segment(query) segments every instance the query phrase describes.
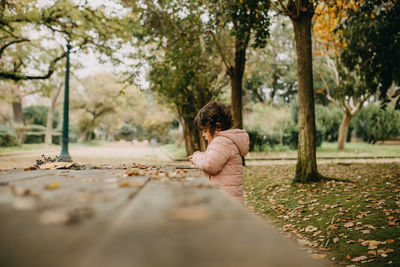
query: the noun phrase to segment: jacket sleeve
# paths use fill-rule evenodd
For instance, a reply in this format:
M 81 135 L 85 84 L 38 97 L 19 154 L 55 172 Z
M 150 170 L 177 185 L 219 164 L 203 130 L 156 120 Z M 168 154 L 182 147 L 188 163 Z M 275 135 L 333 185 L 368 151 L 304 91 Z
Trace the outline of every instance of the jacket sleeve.
M 194 152 L 192 160 L 193 164 L 205 172 L 209 174 L 214 175 L 221 171 L 227 161 L 231 155 L 231 149 L 229 148 L 230 144 L 230 140 L 224 137 L 216 137 L 209 145 L 206 152 Z

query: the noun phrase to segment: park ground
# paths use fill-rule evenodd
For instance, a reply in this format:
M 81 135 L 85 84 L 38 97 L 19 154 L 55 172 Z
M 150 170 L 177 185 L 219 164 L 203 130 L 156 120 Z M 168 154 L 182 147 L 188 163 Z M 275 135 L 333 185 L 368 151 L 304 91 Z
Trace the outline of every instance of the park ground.
M 349 144 L 344 152 L 335 152 L 335 144 L 325 144 L 317 151 L 320 158 L 317 170 L 324 176 L 341 180 L 325 180 L 317 183 L 305 184 L 297 184 L 292 182 L 295 169 L 295 151 L 271 151 L 267 153 L 252 153 L 249 158 L 260 160 L 247 160 L 244 178 L 246 205 L 250 210 L 273 225 L 285 235 L 292 239 L 316 258 L 329 262 L 334 265 L 375 266 L 400 266 L 400 159 L 400 146 L 376 146 L 356 144 Z M 171 157 L 183 158 L 182 150 L 172 146 L 152 147 L 145 143 L 128 143 L 98 143 L 74 144 L 70 146 L 70 156 L 79 164 L 93 164 L 112 163 L 119 164 L 136 162 L 158 164 L 173 163 Z M 40 145 L 33 145 L 14 148 L 0 148 L 0 169 L 21 168 L 32 166 L 42 154 L 53 157 L 59 154 L 60 150 L 58 146 L 44 147 Z

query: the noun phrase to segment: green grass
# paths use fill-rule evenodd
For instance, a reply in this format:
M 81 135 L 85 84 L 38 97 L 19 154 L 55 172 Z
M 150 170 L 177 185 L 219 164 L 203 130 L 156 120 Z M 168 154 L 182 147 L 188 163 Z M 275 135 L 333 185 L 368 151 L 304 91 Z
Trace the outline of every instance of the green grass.
M 21 144 L 17 146 L 7 147 L 0 147 L 0 154 L 6 154 L 22 152 L 39 150 L 51 148 L 59 148 L 60 146 L 61 145 L 50 144 L 52 145 L 40 144 Z M 107 142 L 102 141 L 98 141 L 97 140 L 93 141 L 87 142 L 69 143 L 69 146 L 75 147 L 84 146 L 98 146 Z
M 55 144 L 50 145 L 40 144 L 21 144 L 21 145 L 10 147 L 0 147 L 0 154 L 6 154 L 20 152 L 36 150 L 39 150 L 49 148 L 58 147 L 58 145 L 53 145 Z
M 337 143 L 335 142 L 333 143 L 323 142 L 321 146 L 317 148 L 317 157 L 326 156 L 370 156 L 374 157 L 379 156 L 391 156 L 400 157 L 400 145 L 376 145 L 365 143 L 346 143 L 344 150 L 337 150 Z M 266 147 L 264 152 L 251 152 L 253 157 L 257 157 L 270 156 L 268 157 L 281 156 L 296 157 L 297 154 L 297 150 L 290 149 L 286 146 L 277 146 L 272 148 Z
M 165 144 L 167 145 L 163 145 L 160 147 L 166 150 L 166 151 L 174 157 L 177 158 L 187 158 L 187 156 L 185 148 L 179 147 L 177 145 L 173 144 Z
M 324 154 L 362 154 L 374 156 L 400 156 L 400 145 L 375 145 L 367 143 L 358 143 L 354 142 L 350 143 L 346 143 L 344 150 L 340 151 L 337 150 L 337 142 L 333 143 L 323 142 L 321 147 L 317 148 L 317 153 Z
M 294 165 L 264 166 L 254 166 L 246 167 L 244 176 L 245 196 L 247 205 L 259 215 L 266 218 L 282 231 L 290 233 L 294 239 L 302 239 L 304 244 L 318 254 L 325 254 L 327 259 L 332 261 L 336 264 L 360 264 L 361 260 L 357 262 L 351 260 L 361 256 L 365 256 L 364 264 L 370 266 L 383 266 L 391 263 L 395 266 L 400 266 L 400 163 L 372 163 L 370 164 L 354 164 L 347 166 L 332 164 L 319 164 L 319 171 L 327 177 L 346 178 L 355 183 L 331 181 L 307 184 L 300 184 L 292 183 L 292 179 L 295 169 Z M 383 242 L 373 249 L 369 249 L 365 242 L 371 240 Z M 374 251 L 377 255 L 368 254 L 368 251 Z

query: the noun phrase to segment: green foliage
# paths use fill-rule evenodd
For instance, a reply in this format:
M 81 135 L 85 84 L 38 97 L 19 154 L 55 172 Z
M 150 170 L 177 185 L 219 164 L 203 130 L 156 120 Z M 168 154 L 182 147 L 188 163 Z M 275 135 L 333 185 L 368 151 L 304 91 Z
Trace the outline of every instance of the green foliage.
M 2 1 L 0 7 L 0 35 L 2 36 L 0 59 L 2 67 L 0 71 L 0 79 L 10 79 L 16 81 L 25 80 L 48 79 L 56 69 L 63 65 L 61 61 L 66 55 L 64 45 L 57 40 L 69 39 L 74 50 L 94 49 L 106 55 L 112 55 L 114 49 L 127 37 L 129 18 L 121 14 L 115 15 L 115 9 L 102 5 L 95 8 L 86 1 L 79 2 L 68 0 L 51 1 L 46 3 L 39 0 L 20 0 L 16 1 Z M 33 75 L 29 73 L 27 66 L 31 66 L 32 69 L 40 70 L 39 74 Z M 70 18 L 73 23 L 66 23 L 65 18 Z M 111 42 L 116 37 L 121 38 L 117 41 Z
M 134 134 L 135 130 L 133 126 L 128 124 L 123 124 L 118 130 L 116 135 L 116 139 L 119 140 L 123 140 L 132 141 L 134 137 Z
M 341 55 L 343 63 L 352 71 L 356 71 L 365 85 L 365 88 L 373 93 L 378 93 L 381 100 L 385 103 L 389 102 L 387 94 L 388 90 L 393 82 L 400 84 L 400 38 L 398 38 L 400 31 L 400 1 L 372 0 L 361 1 L 359 8 L 354 10 L 349 8 L 346 21 L 339 29 L 343 31 L 343 37 L 346 41 L 347 46 Z M 396 105 L 400 109 L 400 99 L 398 99 Z M 400 95 L 400 89 L 398 89 L 396 95 Z
M 0 147 L 9 147 L 18 145 L 17 137 L 12 128 L 0 126 Z
M 24 143 L 27 144 L 44 143 L 46 129 L 44 126 L 40 125 L 33 124 L 31 125 L 26 125 L 24 128 Z
M 290 122 L 285 129 L 283 139 L 283 143 L 284 145 L 288 145 L 290 148 L 295 149 L 298 147 L 298 125 L 293 122 Z M 322 130 L 317 128 L 316 131 L 316 147 L 317 147 L 321 146 L 323 139 L 323 134 L 324 134 Z
M 397 137 L 400 133 L 400 117 L 397 111 L 392 107 L 394 106 L 389 106 L 385 109 L 380 108 L 380 106 L 374 103 L 370 103 L 367 107 L 363 108 L 358 115 L 354 118 L 355 124 L 354 122 L 357 137 L 358 137 L 365 141 L 370 143 L 374 143 L 379 140 L 383 140 L 392 138 Z
M 246 70 L 244 78 L 244 84 L 245 94 L 250 96 L 252 102 L 264 102 L 268 100 L 269 104 L 275 103 L 290 102 L 297 92 L 296 58 L 294 45 L 293 41 L 294 37 L 293 30 L 289 19 L 281 16 L 271 17 L 271 27 L 270 39 L 262 53 L 253 49 L 248 51 L 246 63 Z
M 75 110 L 79 115 L 78 118 L 78 127 L 81 133 L 82 140 L 89 141 L 93 136 L 94 130 L 104 118 L 106 115 L 114 113 L 122 103 L 124 95 L 124 85 L 118 82 L 115 76 L 109 73 L 104 73 L 94 76 L 90 76 L 80 81 L 80 90 L 73 91 L 71 95 L 71 109 Z
M 210 11 L 210 24 L 217 28 L 223 28 L 229 25 L 231 34 L 242 44 L 242 48 L 246 49 L 252 32 L 254 33 L 254 40 L 253 47 L 263 47 L 266 45 L 269 34 L 269 28 L 270 20 L 268 13 L 270 6 L 270 1 L 250 0 L 243 0 L 239 1 L 235 0 L 226 0 L 222 1 L 212 0 L 209 7 Z
M 344 112 L 338 107 L 333 105 L 329 106 L 325 106 L 317 104 L 315 107 L 316 121 L 316 127 L 322 131 L 323 135 L 323 141 L 333 142 L 337 141 L 338 137 L 339 128 L 342 120 L 344 116 Z
M 33 124 L 38 125 L 46 126 L 48 112 L 49 108 L 48 106 L 40 105 L 30 105 L 32 106 L 25 107 L 23 110 L 23 114 L 24 124 L 27 125 Z M 60 114 L 58 110 L 54 110 L 53 121 L 53 128 L 57 128 L 60 120 Z
M 259 129 L 248 129 L 247 132 L 249 135 L 250 140 L 250 144 L 249 151 L 264 151 L 267 147 L 272 147 L 279 144 L 279 135 L 269 134 L 264 131 L 265 130 Z
M 219 94 L 220 90 L 218 83 L 218 74 L 222 71 L 222 67 L 215 60 L 215 49 L 211 40 L 204 37 L 204 26 L 201 17 L 202 13 L 201 2 L 186 2 L 183 6 L 174 1 L 162 2 L 156 3 L 146 3 L 146 8 L 141 9 L 143 23 L 146 27 L 146 32 L 155 43 L 155 47 L 149 60 L 150 64 L 150 74 L 151 90 L 157 94 L 162 100 L 171 105 L 189 130 L 191 142 L 190 146 L 198 151 L 200 142 L 198 131 L 194 128 L 193 120 L 199 109 Z M 182 15 L 176 16 L 181 11 Z

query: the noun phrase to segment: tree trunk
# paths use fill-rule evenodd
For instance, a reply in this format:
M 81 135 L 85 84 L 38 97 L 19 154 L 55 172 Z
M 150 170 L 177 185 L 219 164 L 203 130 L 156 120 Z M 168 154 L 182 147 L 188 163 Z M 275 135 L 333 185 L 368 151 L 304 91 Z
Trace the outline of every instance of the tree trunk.
M 187 120 L 183 119 L 183 133 L 185 144 L 186 151 L 188 156 L 193 154 L 195 151 L 192 141 L 191 134 L 190 124 Z
M 338 150 L 343 150 L 345 146 L 346 141 L 350 122 L 353 117 L 350 113 L 346 112 L 344 116 L 339 129 L 338 144 Z
M 312 14 L 311 10 L 306 12 L 300 12 L 300 16 L 292 20 L 294 28 L 296 44 L 297 62 L 298 94 L 299 111 L 298 126 L 298 155 L 297 160 L 295 181 L 304 183 L 306 182 L 319 181 L 319 175 L 317 171 L 316 156 L 316 143 L 315 120 L 314 93 L 313 87 L 312 66 L 311 30 L 311 24 Z
M 205 151 L 207 146 L 205 138 L 202 136 L 202 132 L 201 131 L 197 131 L 198 133 L 199 139 L 199 143 L 200 151 Z
M 244 40 L 235 40 L 235 64 L 230 72 L 231 88 L 231 104 L 232 108 L 233 128 L 243 129 L 242 106 L 242 84 L 243 76 L 245 68 L 246 56 L 246 48 L 248 41 Z
M 45 144 L 49 145 L 52 144 L 52 140 L 53 122 L 54 108 L 53 108 L 50 106 L 49 110 L 48 110 L 46 126 L 45 143 Z
M 23 120 L 22 103 L 22 99 L 20 98 L 16 98 L 12 103 L 13 110 L 13 114 L 14 122 L 17 124 L 21 125 L 23 124 Z
M 53 121 L 54 115 L 54 111 L 57 105 L 57 100 L 61 90 L 63 84 L 61 84 L 57 89 L 56 91 L 52 92 L 51 97 L 51 104 L 48 111 L 47 118 L 46 127 L 45 144 L 49 144 L 48 145 L 52 144 Z
M 89 123 L 85 130 L 83 132 L 80 137 L 80 141 L 91 141 L 91 133 L 94 123 L 97 118 L 98 117 L 94 117 Z

